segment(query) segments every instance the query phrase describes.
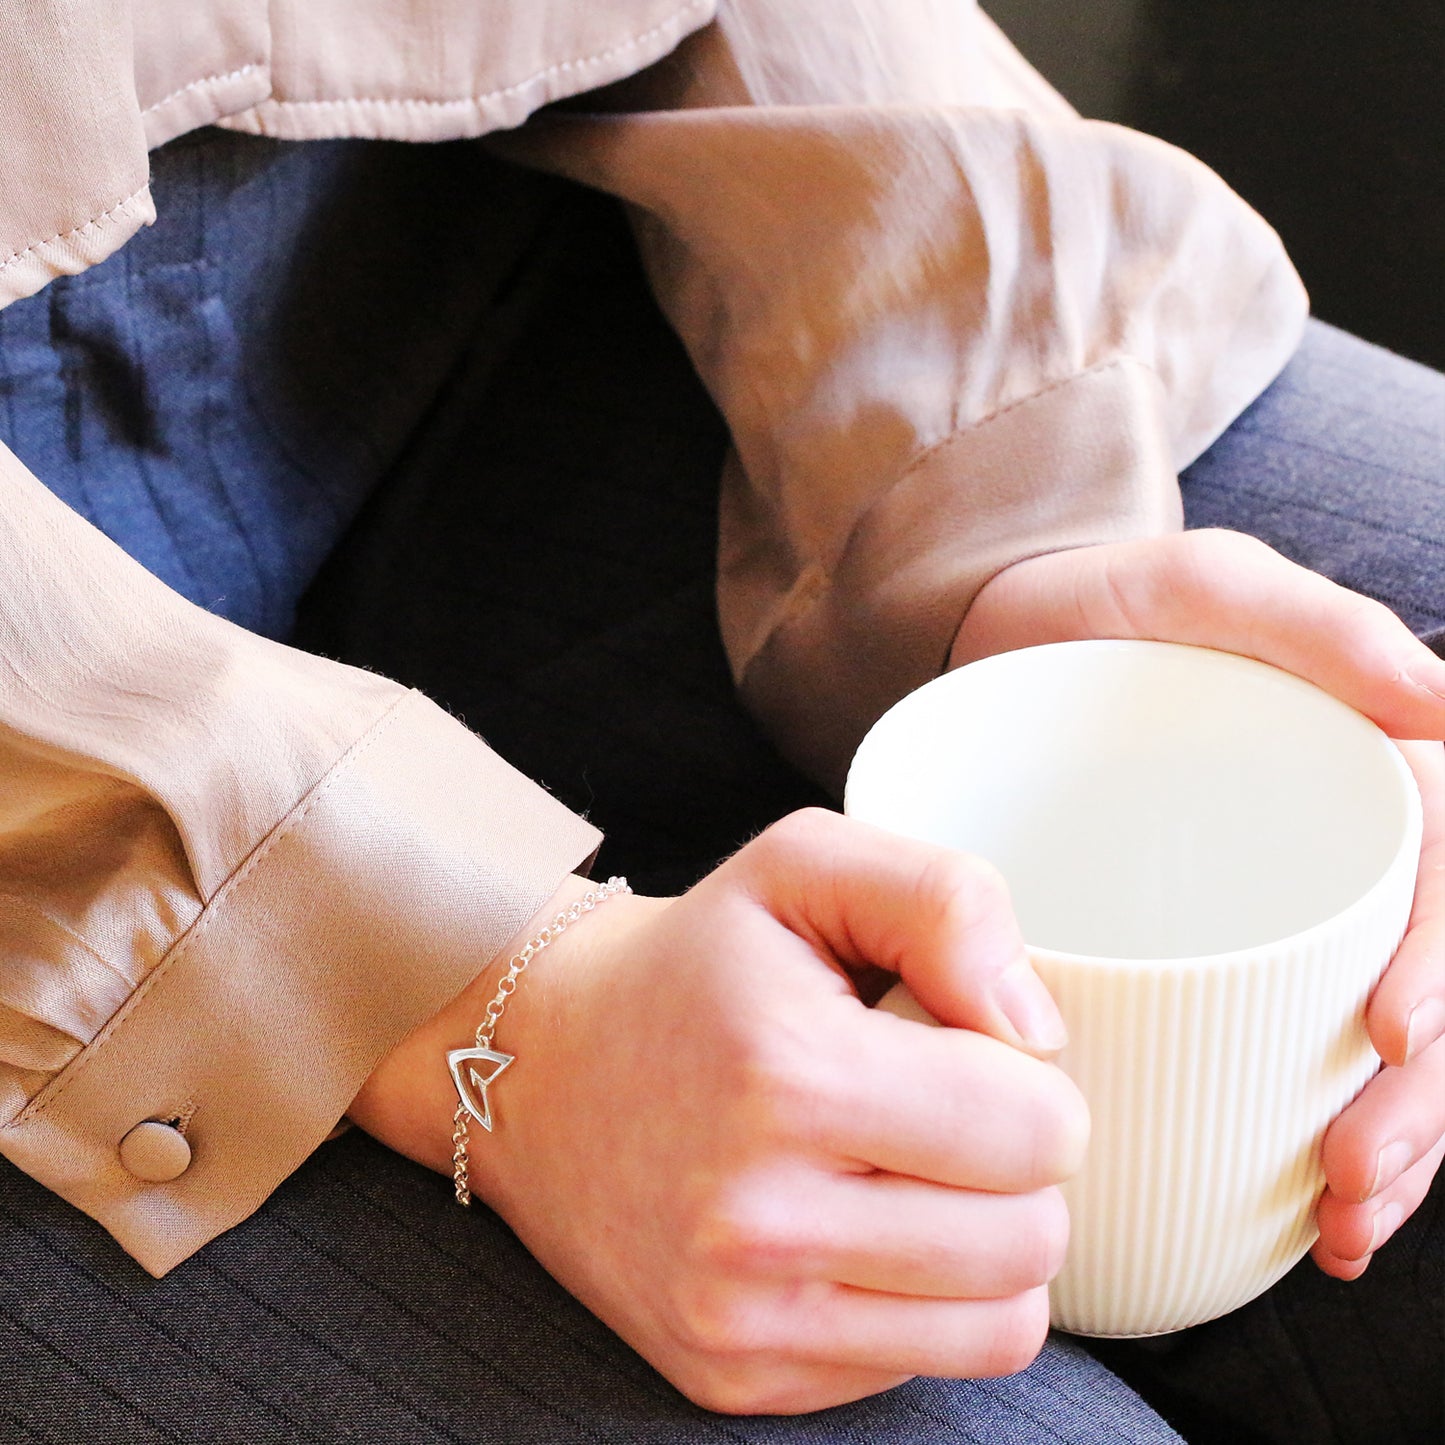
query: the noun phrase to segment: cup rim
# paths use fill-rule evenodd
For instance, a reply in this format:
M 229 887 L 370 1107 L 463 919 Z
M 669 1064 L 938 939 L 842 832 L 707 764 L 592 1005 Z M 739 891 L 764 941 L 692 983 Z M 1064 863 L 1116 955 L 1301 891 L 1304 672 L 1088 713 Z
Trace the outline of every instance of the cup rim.
M 1111 971 L 1221 969 L 1245 964 L 1265 953 L 1306 948 L 1323 936 L 1347 927 L 1356 915 L 1367 912 L 1403 867 L 1416 868 L 1423 838 L 1423 806 L 1415 777 L 1398 745 L 1373 720 L 1300 675 L 1243 654 L 1192 644 L 1142 639 L 1081 639 L 1008 650 L 944 673 L 901 698 L 874 722 L 856 749 L 845 783 L 843 807 L 846 814 L 856 764 L 884 721 L 924 691 L 968 671 L 1020 653 L 1038 653 L 1061 650 L 1129 652 L 1169 650 L 1206 654 L 1254 669 L 1265 668 L 1316 693 L 1330 703 L 1355 715 L 1378 736 L 1400 789 L 1406 813 L 1405 827 L 1399 845 L 1375 880 L 1350 903 L 1299 931 L 1216 953 L 1127 957 L 1075 952 L 1038 946 L 1024 940 L 1029 958 L 1085 970 Z

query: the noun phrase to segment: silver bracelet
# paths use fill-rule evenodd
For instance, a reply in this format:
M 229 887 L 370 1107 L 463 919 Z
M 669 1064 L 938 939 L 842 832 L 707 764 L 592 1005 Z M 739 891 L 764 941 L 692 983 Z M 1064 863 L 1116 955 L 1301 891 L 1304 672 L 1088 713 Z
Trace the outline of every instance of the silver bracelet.
M 450 1050 L 446 1059 L 460 1100 L 454 1116 L 453 1146 L 454 1186 L 457 1201 L 466 1208 L 472 1201 L 468 1175 L 469 1118 L 490 1133 L 494 1127 L 488 1089 L 516 1058 L 493 1048 L 494 1032 L 520 977 L 534 957 L 583 916 L 611 896 L 632 893 L 625 878 L 615 876 L 588 892 L 568 909 L 559 913 L 513 956 L 477 1030 L 473 1047 Z

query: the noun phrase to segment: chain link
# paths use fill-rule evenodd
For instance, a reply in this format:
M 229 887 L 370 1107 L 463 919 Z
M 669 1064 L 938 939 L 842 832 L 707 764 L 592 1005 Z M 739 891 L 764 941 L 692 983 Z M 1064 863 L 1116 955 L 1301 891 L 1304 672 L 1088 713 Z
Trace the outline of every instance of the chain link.
M 506 973 L 498 982 L 496 993 L 486 1007 L 484 1017 L 475 1034 L 475 1047 L 491 1049 L 496 1028 L 505 1011 L 508 1001 L 517 988 L 519 978 L 536 956 L 583 916 L 614 895 L 632 893 L 626 878 L 614 876 L 594 889 L 590 889 L 566 910 L 557 914 L 510 959 Z M 455 1195 L 459 1204 L 468 1208 L 472 1198 L 469 1186 L 469 1144 L 468 1111 L 460 1101 L 454 1116 L 452 1163 Z

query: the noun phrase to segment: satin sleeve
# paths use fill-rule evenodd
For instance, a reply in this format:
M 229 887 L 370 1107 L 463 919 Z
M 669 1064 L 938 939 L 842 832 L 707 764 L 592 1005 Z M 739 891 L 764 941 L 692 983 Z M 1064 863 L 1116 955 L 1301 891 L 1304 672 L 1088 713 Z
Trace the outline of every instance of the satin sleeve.
M 433 702 L 388 680 L 261 639 L 182 600 L 51 495 L 9 452 L 0 447 L 0 1153 L 98 1220 L 147 1270 L 159 1275 L 247 1215 L 328 1135 L 375 1064 L 394 1044 L 458 993 L 597 846 L 597 832 L 515 771 Z M 128 1147 L 147 1124 L 168 1149 Z
M 861 734 L 889 704 L 940 671 L 972 598 L 1004 566 L 1048 551 L 1169 532 L 1183 525 L 1177 476 L 1277 374 L 1300 340 L 1308 301 L 1274 231 L 1205 165 L 1165 143 L 1117 126 L 1081 119 L 1033 72 L 977 8 L 952 0 L 722 0 L 716 21 L 651 70 L 578 113 L 546 116 L 503 143 L 509 152 L 620 196 L 630 205 L 656 294 L 729 424 L 734 449 L 723 479 L 718 600 L 724 641 L 742 694 L 792 760 L 836 791 Z

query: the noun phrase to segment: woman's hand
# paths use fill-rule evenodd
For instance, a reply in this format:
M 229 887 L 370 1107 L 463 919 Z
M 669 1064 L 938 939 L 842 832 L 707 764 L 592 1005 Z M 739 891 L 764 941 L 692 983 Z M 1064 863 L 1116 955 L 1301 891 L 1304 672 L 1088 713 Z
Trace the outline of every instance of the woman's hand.
M 1144 638 L 1198 644 L 1249 655 L 1307 678 L 1359 709 L 1396 738 L 1424 740 L 1401 744 L 1425 802 L 1425 837 L 1414 908 L 1406 938 L 1370 1000 L 1366 1025 L 1385 1066 L 1328 1131 L 1323 1149 L 1327 1188 L 1319 1207 L 1315 1260 L 1327 1273 L 1346 1280 L 1362 1274 L 1372 1254 L 1419 1205 L 1445 1153 L 1445 762 L 1445 666 L 1386 609 L 1290 562 L 1255 539 L 1229 532 L 1201 531 L 1158 539 L 1086 548 L 1031 559 L 1004 570 L 981 592 L 958 634 L 950 661 L 955 665 L 1021 646 L 1094 637 Z
M 1319 1206 L 1320 1237 L 1312 1253 L 1323 1271 L 1340 1279 L 1354 1279 L 1364 1272 L 1374 1252 L 1422 1202 L 1445 1154 L 1445 910 L 1445 750 L 1433 743 L 1400 744 L 1419 784 L 1426 815 L 1421 868 L 1407 936 L 1370 1001 L 1366 1020 L 1372 1040 L 1386 1067 L 1335 1123 L 1325 1138 L 1324 1159 L 1328 1188 Z
M 784 819 L 678 900 L 621 897 L 608 901 L 539 956 L 506 1012 L 496 1042 L 517 1060 L 492 1090 L 496 1133 L 472 1132 L 472 1188 L 502 1213 L 543 1266 L 695 1401 L 722 1411 L 795 1413 L 880 1391 L 916 1373 L 979 1377 L 1016 1371 L 1032 1361 L 1047 1333 L 1047 1282 L 1063 1262 L 1068 1220 L 1057 1185 L 1079 1167 L 1087 1136 L 1087 1110 L 1072 1083 L 1046 1058 L 1064 1043 L 1058 1012 L 1030 967 L 999 877 L 979 862 L 815 810 Z M 469 1040 L 495 984 L 493 971 L 382 1063 L 351 1110 L 352 1118 L 388 1144 L 446 1173 L 454 1096 L 443 1053 Z M 936 1029 L 864 1007 L 850 981 L 853 971 L 878 967 L 899 973 L 934 1016 L 956 1028 Z M 561 907 L 586 887 L 579 879 L 556 895 Z

